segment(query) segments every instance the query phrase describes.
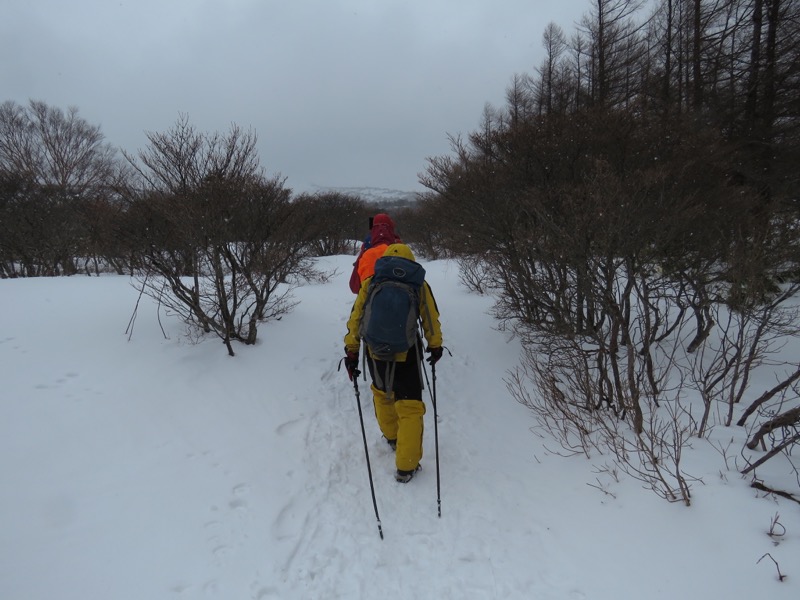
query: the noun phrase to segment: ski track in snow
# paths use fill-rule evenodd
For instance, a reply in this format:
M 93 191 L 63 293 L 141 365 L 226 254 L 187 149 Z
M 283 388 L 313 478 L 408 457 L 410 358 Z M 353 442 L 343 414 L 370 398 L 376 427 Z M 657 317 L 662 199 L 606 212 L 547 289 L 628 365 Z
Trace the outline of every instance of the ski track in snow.
M 437 518 L 434 413 L 429 390 L 424 391 L 426 406 L 423 468 L 409 485 L 394 482 L 394 454 L 382 438 L 374 418 L 368 381 L 361 377 L 358 382 L 377 502 L 385 540 L 380 539 L 370 493 L 367 467 L 354 389 L 333 361 L 316 378 L 310 375 L 320 369 L 310 361 L 299 369 L 310 376 L 297 379 L 306 388 L 297 395 L 306 402 L 307 416 L 277 426 L 277 435 L 294 438 L 293 447 L 304 448 L 302 463 L 306 477 L 295 479 L 272 523 L 271 533 L 287 557 L 274 566 L 270 580 L 277 583 L 264 598 L 380 598 L 389 590 L 403 590 L 403 597 L 470 599 L 530 598 L 534 590 L 539 598 L 579 598 L 583 595 L 547 579 L 551 553 L 545 546 L 547 528 L 537 523 L 521 523 L 514 515 L 520 502 L 531 501 L 514 494 L 515 473 L 499 477 L 502 457 L 478 456 L 469 441 L 475 436 L 502 434 L 485 428 L 497 403 L 508 402 L 501 379 L 488 378 L 482 389 L 467 389 L 458 382 L 471 380 L 463 372 L 482 367 L 472 359 L 473 347 L 456 347 L 458 336 L 448 337 L 447 304 L 454 298 L 439 299 L 446 343 L 453 353 L 438 364 L 437 380 L 442 498 L 442 519 Z M 479 531 L 495 530 L 499 540 L 507 536 L 512 528 L 523 527 L 530 533 L 529 544 L 511 544 L 502 555 L 497 553 L 497 540 L 487 541 L 459 528 L 462 523 L 480 523 Z M 340 347 L 352 297 L 343 290 L 340 314 L 332 334 Z M 448 573 L 440 589 L 429 579 L 416 576 L 421 563 L 428 571 Z M 460 335 L 468 341 L 493 336 L 506 343 L 500 332 L 464 332 Z M 520 563 L 519 580 L 508 580 L 508 561 Z M 475 303 L 479 310 L 488 309 L 488 300 L 465 295 L 464 301 Z M 494 562 L 503 565 L 501 579 L 496 576 Z M 503 373 L 487 363 L 486 373 Z M 498 506 L 490 515 L 479 507 Z M 525 437 L 530 435 L 526 427 L 519 428 Z

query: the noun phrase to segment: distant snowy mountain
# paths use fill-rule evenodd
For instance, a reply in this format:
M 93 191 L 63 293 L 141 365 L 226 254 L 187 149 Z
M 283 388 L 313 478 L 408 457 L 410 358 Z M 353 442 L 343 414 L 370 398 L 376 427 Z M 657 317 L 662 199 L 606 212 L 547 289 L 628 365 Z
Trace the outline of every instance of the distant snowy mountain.
M 414 203 L 417 198 L 417 192 L 406 191 L 386 188 L 364 187 L 335 187 L 312 185 L 312 191 L 317 193 L 326 192 L 336 192 L 362 198 L 366 203 L 380 205 L 384 207 L 399 207 L 408 205 Z

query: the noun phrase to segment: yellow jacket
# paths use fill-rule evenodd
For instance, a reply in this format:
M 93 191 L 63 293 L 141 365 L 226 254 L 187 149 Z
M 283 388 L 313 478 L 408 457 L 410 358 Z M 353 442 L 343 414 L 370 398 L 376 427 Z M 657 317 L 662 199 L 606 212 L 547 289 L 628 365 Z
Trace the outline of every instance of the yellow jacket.
M 426 280 L 420 290 L 420 315 L 422 322 L 424 334 L 428 347 L 442 347 L 442 336 L 437 305 L 431 289 Z M 357 297 L 353 305 L 347 324 L 348 331 L 344 339 L 346 350 L 350 352 L 358 352 L 360 348 L 359 328 L 363 315 L 368 289 L 373 277 L 369 277 L 363 281 Z M 395 360 L 400 362 L 405 361 L 407 353 L 403 352 L 395 355 Z

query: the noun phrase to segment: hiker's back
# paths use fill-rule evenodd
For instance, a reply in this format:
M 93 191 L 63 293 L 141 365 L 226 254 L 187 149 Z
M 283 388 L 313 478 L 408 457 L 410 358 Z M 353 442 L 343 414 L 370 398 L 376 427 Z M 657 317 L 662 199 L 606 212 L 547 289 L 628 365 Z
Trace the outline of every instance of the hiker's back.
M 420 303 L 420 293 L 425 277 L 425 270 L 421 265 L 411 260 L 398 256 L 384 256 L 376 261 L 374 274 L 370 282 L 364 307 L 364 313 L 361 322 L 360 336 L 366 343 L 374 357 L 383 360 L 391 360 L 396 355 L 408 351 L 416 342 Z

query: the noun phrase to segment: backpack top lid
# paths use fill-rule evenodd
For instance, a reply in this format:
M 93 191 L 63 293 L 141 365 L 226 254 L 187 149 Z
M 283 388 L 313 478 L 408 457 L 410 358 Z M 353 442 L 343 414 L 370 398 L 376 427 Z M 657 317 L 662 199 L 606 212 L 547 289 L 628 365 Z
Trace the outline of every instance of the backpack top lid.
M 415 261 L 415 257 L 413 253 L 410 248 L 406 245 L 401 243 L 394 243 L 389 245 L 383 255 L 384 256 L 398 256 L 404 258 L 408 260 Z
M 422 286 L 426 272 L 422 265 L 416 262 L 413 252 L 406 244 L 396 243 L 388 246 L 383 255 L 376 261 L 374 270 L 373 283 L 377 284 L 383 281 L 390 280 L 410 286 L 415 293 L 419 296 L 419 290 Z

